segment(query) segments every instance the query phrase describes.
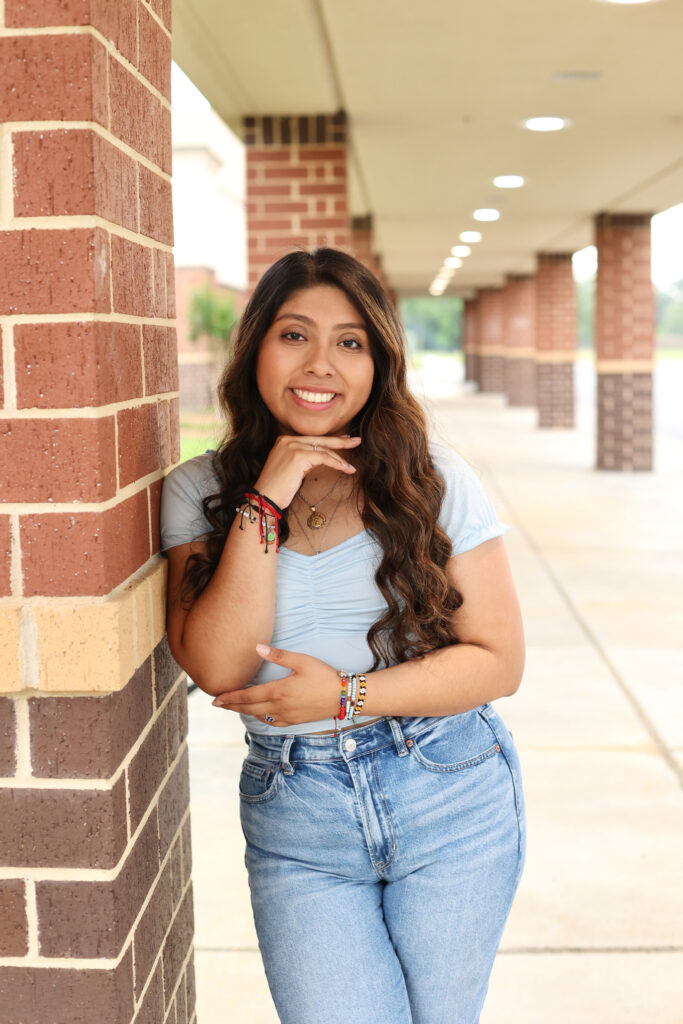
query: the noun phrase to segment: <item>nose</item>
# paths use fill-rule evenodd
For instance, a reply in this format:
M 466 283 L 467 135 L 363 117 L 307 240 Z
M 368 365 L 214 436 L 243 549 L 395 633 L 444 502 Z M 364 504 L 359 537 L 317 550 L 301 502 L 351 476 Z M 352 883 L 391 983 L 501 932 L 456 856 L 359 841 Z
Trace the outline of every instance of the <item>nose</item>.
M 333 375 L 334 369 L 330 361 L 329 348 L 322 340 L 319 343 L 311 345 L 307 351 L 304 372 L 320 377 Z

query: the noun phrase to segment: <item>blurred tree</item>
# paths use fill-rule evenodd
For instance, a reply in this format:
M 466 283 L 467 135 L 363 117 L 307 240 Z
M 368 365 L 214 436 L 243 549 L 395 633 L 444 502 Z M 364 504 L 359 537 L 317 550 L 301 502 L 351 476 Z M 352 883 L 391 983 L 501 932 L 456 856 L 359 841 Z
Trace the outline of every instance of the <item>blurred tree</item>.
M 657 318 L 657 333 L 664 338 L 674 336 L 683 338 L 683 279 L 671 284 L 666 290 L 656 290 Z
M 191 292 L 188 313 L 189 340 L 196 341 L 202 336 L 206 337 L 210 348 L 216 356 L 226 357 L 230 354 L 232 330 L 239 319 L 233 299 L 214 290 L 206 283 L 203 288 Z
M 578 281 L 576 286 L 577 308 L 577 325 L 578 343 L 580 347 L 593 347 L 594 343 L 595 290 L 596 284 L 595 276 Z
M 444 297 L 409 297 L 400 299 L 400 310 L 406 330 L 416 341 L 419 349 L 437 351 L 454 351 L 461 348 L 462 323 L 462 299 L 450 296 Z

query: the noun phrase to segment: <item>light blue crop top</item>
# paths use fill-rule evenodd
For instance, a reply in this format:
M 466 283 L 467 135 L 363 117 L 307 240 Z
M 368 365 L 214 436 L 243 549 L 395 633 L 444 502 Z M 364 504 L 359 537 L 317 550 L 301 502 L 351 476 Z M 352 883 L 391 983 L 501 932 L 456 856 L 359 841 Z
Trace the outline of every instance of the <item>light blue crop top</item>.
M 273 637 L 262 639 L 278 648 L 305 653 L 352 672 L 368 670 L 374 659 L 365 637 L 369 628 L 382 614 L 387 606 L 373 578 L 382 552 L 376 541 L 364 531 L 312 557 L 281 547 L 278 556 L 275 619 Z M 430 453 L 447 486 L 438 522 L 452 541 L 454 555 L 467 551 L 487 540 L 504 534 L 508 528 L 498 520 L 494 507 L 475 473 L 461 457 L 444 445 L 431 442 Z M 212 466 L 213 452 L 208 451 L 175 467 L 164 480 L 161 501 L 161 551 L 205 536 L 210 527 L 202 511 L 201 498 L 219 490 Z M 265 661 L 249 686 L 283 677 L 289 671 Z M 248 732 L 283 735 L 283 731 L 244 714 L 241 718 Z M 286 734 L 299 734 L 331 729 L 332 719 L 287 727 Z

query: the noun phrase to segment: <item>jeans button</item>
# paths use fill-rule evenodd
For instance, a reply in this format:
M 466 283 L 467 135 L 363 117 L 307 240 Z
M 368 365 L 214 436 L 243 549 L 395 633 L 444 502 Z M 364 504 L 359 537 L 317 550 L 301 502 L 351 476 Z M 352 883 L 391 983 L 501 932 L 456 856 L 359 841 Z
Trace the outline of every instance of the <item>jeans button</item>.
M 349 738 L 344 741 L 344 748 L 346 752 L 351 753 L 355 751 L 357 746 L 356 742 L 353 738 Z

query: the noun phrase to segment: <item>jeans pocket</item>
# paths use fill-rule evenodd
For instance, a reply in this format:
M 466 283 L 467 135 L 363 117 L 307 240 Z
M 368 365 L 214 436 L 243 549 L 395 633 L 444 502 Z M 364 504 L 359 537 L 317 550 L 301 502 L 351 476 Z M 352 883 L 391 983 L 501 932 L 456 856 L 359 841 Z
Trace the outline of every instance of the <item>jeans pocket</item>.
M 423 767 L 432 772 L 458 772 L 474 767 L 500 753 L 500 746 L 488 723 L 474 711 L 437 720 L 434 726 L 419 736 L 419 740 L 414 738 L 408 741 L 409 750 L 414 759 Z
M 281 764 L 255 759 L 249 754 L 243 763 L 239 781 L 239 791 L 240 799 L 247 803 L 253 803 L 266 802 L 272 799 L 278 792 L 282 778 Z

